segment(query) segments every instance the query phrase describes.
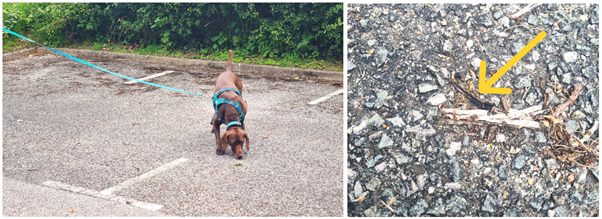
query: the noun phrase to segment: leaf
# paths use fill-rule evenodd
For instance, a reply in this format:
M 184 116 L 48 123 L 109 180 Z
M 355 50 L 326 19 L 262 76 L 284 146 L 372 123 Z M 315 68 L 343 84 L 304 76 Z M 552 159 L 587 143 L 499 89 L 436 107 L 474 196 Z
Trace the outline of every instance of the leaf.
M 367 198 L 363 196 L 360 197 L 352 201 L 353 202 L 361 202 L 365 200 Z
M 388 201 L 387 206 L 391 206 L 394 202 L 399 196 L 398 194 L 397 196 L 396 196 L 392 198 Z
M 221 36 L 214 36 L 216 37 L 212 37 L 211 40 L 214 41 L 218 40 L 220 37 Z
M 294 80 L 299 80 L 299 77 L 295 77 Z
M 77 211 L 78 211 L 78 209 L 74 209 L 72 210 L 68 210 L 67 212 L 73 213 Z
M 239 162 L 234 164 L 235 166 L 239 166 L 243 165 L 243 164 Z
M 573 180 L 574 182 L 574 179 L 575 173 L 572 173 L 572 174 L 568 176 L 568 181 L 570 184 Z
M 22 119 L 18 119 L 17 122 L 22 122 L 23 120 Z

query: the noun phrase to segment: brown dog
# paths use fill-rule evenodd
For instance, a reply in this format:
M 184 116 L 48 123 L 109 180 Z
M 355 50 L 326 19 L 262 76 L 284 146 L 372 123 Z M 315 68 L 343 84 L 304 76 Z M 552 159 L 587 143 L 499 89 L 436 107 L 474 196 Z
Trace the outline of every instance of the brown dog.
M 216 154 L 223 155 L 226 150 L 228 145 L 230 145 L 235 158 L 239 159 L 243 159 L 243 153 L 242 144 L 246 141 L 246 149 L 249 150 L 249 139 L 247 133 L 243 130 L 245 129 L 244 120 L 244 115 L 241 119 L 241 113 L 246 116 L 247 110 L 247 102 L 242 99 L 242 83 L 240 79 L 236 74 L 232 73 L 232 51 L 229 49 L 229 57 L 226 72 L 219 75 L 217 79 L 214 93 L 213 104 L 216 112 L 212 120 L 213 128 L 212 132 L 215 134 L 217 147 Z M 220 138 L 220 124 L 227 124 L 226 131 Z M 239 107 L 240 111 L 236 108 L 236 102 Z M 216 109 L 214 104 L 218 104 Z M 240 92 L 240 96 L 237 92 L 236 91 Z

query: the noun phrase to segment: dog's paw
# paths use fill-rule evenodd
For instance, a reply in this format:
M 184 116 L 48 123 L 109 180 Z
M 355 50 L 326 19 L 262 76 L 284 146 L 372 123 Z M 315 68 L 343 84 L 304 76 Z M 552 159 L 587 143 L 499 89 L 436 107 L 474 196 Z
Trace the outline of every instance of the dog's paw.
M 224 153 L 225 152 L 220 149 L 216 149 L 216 154 L 219 155 L 223 155 Z

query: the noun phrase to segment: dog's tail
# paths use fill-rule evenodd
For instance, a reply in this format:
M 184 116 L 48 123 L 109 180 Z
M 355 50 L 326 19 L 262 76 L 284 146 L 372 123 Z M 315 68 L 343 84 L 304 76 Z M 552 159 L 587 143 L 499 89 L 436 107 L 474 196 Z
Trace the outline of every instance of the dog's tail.
M 232 50 L 229 50 L 228 53 L 228 62 L 226 72 L 232 72 Z

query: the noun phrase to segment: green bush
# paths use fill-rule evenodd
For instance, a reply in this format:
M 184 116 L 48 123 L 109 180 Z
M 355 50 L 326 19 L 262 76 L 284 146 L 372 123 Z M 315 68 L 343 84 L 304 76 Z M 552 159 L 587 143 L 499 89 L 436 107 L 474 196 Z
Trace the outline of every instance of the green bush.
M 246 54 L 268 58 L 298 58 L 342 60 L 343 48 L 343 5 L 339 3 L 286 3 L 282 4 L 268 3 L 88 3 L 3 3 L 4 8 L 3 12 L 4 26 L 9 29 L 30 36 L 35 39 L 55 47 L 80 42 L 90 42 L 98 44 L 111 44 L 126 45 L 154 50 L 183 50 L 205 54 L 220 53 L 231 48 L 242 54 Z

